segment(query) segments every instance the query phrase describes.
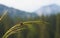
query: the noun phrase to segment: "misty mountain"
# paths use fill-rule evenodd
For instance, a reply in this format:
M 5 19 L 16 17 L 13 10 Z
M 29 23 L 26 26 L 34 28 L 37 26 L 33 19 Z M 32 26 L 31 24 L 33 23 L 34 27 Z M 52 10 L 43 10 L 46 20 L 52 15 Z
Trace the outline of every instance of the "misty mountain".
M 36 13 L 40 15 L 42 14 L 47 15 L 52 14 L 56 14 L 60 12 L 60 6 L 55 4 L 51 4 L 51 5 L 44 6 L 37 10 Z
M 8 10 L 8 14 L 11 18 L 18 17 L 26 19 L 25 18 L 27 19 L 28 18 L 30 17 L 33 18 L 37 16 L 39 16 L 35 13 L 31 13 L 20 10 L 10 7 L 0 4 L 0 16 L 3 15 L 4 12 Z

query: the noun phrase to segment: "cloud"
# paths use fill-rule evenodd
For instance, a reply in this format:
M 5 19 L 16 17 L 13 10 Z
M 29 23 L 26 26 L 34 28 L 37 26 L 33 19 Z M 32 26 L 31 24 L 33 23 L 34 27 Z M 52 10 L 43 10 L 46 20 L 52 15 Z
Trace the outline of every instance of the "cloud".
M 13 7 L 18 9 L 27 11 L 31 12 L 34 11 L 39 8 L 45 5 L 53 4 L 54 3 L 59 4 L 60 3 L 59 0 L 0 0 L 0 4 L 4 4 L 10 7 Z

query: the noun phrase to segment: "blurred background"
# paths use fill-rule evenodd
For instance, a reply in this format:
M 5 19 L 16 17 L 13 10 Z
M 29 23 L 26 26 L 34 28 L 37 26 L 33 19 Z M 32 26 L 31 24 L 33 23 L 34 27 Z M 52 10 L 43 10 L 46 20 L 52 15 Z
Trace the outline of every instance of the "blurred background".
M 59 27 L 60 23 L 60 0 L 0 0 L 0 38 L 60 38 L 60 25 Z M 10 35 L 9 35 L 12 31 L 13 33 Z M 16 30 L 17 30 L 19 31 L 17 33 Z M 24 28 L 26 29 L 22 29 L 20 28 Z M 13 29 L 10 28 L 14 27 Z M 9 28 L 11 31 L 10 33 Z M 21 29 L 21 32 L 20 30 L 17 29 Z

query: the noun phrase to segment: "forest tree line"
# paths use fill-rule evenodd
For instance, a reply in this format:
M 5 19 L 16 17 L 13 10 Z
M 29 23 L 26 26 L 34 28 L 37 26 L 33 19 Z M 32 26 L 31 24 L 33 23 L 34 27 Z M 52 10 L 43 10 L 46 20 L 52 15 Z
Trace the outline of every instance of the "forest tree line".
M 12 18 L 7 14 L 3 17 L 4 18 L 0 20 L 0 38 L 2 38 L 7 31 L 12 27 L 17 24 L 20 24 L 22 21 L 22 23 L 28 21 L 44 21 L 40 23 L 36 23 L 26 24 L 28 26 L 24 26 L 22 27 L 27 29 L 25 29 L 20 32 L 13 34 L 7 38 L 60 38 L 60 13 L 56 13 L 58 14 L 52 14 L 44 16 L 44 15 L 39 16 L 32 19 L 31 17 L 27 19 L 23 19 L 19 17 L 15 16 L 17 17 Z M 0 17 L 1 17 L 1 16 L 0 15 Z M 46 22 L 48 23 L 45 23 Z

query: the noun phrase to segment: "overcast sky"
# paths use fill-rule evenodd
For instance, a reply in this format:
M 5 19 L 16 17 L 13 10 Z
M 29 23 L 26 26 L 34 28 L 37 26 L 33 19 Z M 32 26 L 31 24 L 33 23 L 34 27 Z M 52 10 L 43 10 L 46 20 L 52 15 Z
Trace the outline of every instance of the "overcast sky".
M 38 9 L 43 6 L 52 4 L 56 4 L 60 5 L 60 0 L 0 0 L 0 4 L 4 4 L 4 5 L 18 9 L 30 12 L 32 12 Z

